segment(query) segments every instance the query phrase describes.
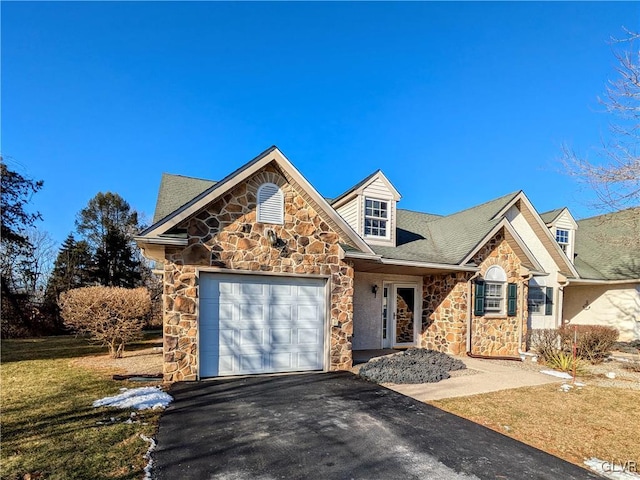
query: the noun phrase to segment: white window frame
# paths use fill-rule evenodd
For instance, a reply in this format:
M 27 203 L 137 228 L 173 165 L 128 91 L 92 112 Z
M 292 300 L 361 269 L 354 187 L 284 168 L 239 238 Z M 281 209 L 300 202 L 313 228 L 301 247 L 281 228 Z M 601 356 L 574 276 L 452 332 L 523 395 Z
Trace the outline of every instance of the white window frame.
M 567 254 L 569 249 L 570 241 L 570 230 L 566 229 L 556 228 L 556 232 L 555 237 L 557 242 L 560 246 L 564 253 Z M 562 242 L 559 237 L 562 231 Z M 566 235 L 566 242 L 565 239 L 565 233 Z
M 364 197 L 364 216 L 363 233 L 366 238 L 371 238 L 390 239 L 390 214 L 391 202 L 388 200 L 379 199 L 371 197 Z M 370 229 L 380 229 L 380 223 L 384 222 L 385 235 L 379 235 L 371 233 L 367 233 L 367 221 L 375 222 L 379 222 L 378 227 L 371 226 Z M 386 217 L 373 214 L 377 212 L 381 213 L 383 204 L 386 205 Z M 372 201 L 371 214 L 367 215 L 367 203 Z M 378 202 L 378 207 L 374 207 L 374 202 Z
M 530 314 L 539 315 L 545 315 L 546 303 L 547 296 L 546 295 L 546 286 L 537 286 L 529 285 L 528 292 L 528 309 Z M 532 297 L 532 292 L 536 291 L 540 291 L 540 296 Z
M 496 265 L 490 267 L 485 274 L 485 292 L 484 305 L 485 313 L 490 314 L 506 314 L 506 289 L 507 279 L 506 274 L 502 268 Z
M 284 225 L 284 195 L 279 186 L 273 183 L 267 182 L 262 184 L 261 184 L 257 191 L 256 198 L 257 209 L 256 216 L 256 221 L 259 223 L 276 224 Z M 268 198 L 262 198 L 262 192 L 268 187 L 273 192 Z M 263 209 L 263 204 L 267 203 L 266 213 Z

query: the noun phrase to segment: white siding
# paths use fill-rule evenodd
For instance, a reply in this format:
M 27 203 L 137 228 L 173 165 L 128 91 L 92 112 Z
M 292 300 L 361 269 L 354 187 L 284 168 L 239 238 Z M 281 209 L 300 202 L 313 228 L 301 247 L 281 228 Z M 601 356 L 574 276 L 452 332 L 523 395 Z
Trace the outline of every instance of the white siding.
M 416 321 L 421 322 L 422 313 L 421 309 L 422 301 L 422 277 L 399 275 L 389 275 L 373 273 L 363 273 L 355 272 L 354 279 L 354 294 L 353 298 L 354 306 L 354 332 L 351 345 L 354 350 L 377 349 L 382 348 L 382 310 L 383 288 L 384 282 L 407 283 L 414 283 L 418 285 L 418 302 L 419 313 L 416 317 Z M 379 289 L 376 296 L 372 293 L 372 285 L 378 285 Z
M 360 197 L 360 224 L 358 232 L 363 236 L 364 224 L 364 198 L 370 198 L 388 201 L 389 207 L 389 239 L 365 238 L 365 241 L 372 244 L 389 245 L 395 245 L 396 211 L 396 203 L 393 196 L 393 192 L 391 192 L 383 181 L 378 178 L 363 190 L 363 197 Z
M 342 216 L 345 220 L 358 234 L 362 236 L 362 225 L 360 225 L 358 212 L 359 214 L 358 204 L 360 197 L 357 196 L 349 202 L 343 205 L 337 209 L 338 214 Z
M 618 285 L 570 286 L 565 289 L 565 296 L 563 312 L 564 319 L 572 324 L 599 325 L 611 326 L 618 329 L 620 333 L 619 340 L 624 341 L 640 340 L 640 284 Z
M 539 314 L 537 315 L 530 315 L 529 322 L 529 328 L 557 328 L 560 324 L 560 319 L 558 313 L 558 305 L 563 301 L 560 297 L 563 293 L 559 290 L 558 275 L 558 267 L 553 259 L 543 244 L 527 221 L 517 208 L 513 206 L 506 212 L 506 217 L 529 249 L 538 261 L 546 273 L 550 273 L 546 278 L 546 286 L 554 288 L 553 310 L 553 314 L 549 316 Z
M 555 220 L 554 224 L 557 228 L 566 229 L 575 229 L 575 222 L 570 214 L 566 210 Z

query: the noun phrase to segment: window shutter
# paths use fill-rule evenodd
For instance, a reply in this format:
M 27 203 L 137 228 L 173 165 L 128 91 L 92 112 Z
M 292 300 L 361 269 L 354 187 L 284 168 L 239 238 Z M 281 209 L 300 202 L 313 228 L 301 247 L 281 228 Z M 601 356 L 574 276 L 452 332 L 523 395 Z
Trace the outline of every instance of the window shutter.
M 257 197 L 257 221 L 261 223 L 265 223 L 280 224 L 284 223 L 284 203 L 283 194 L 279 187 L 272 183 L 265 183 L 259 187 Z
M 553 288 L 551 287 L 546 287 L 546 291 L 545 310 L 545 315 L 552 315 L 553 311 Z
M 485 313 L 484 302 L 485 304 L 485 283 L 482 281 L 476 281 L 475 286 L 475 293 L 474 312 L 476 316 L 483 316 Z
M 517 313 L 517 283 L 508 283 L 508 292 L 507 298 L 508 302 L 507 307 L 507 316 L 515 316 Z

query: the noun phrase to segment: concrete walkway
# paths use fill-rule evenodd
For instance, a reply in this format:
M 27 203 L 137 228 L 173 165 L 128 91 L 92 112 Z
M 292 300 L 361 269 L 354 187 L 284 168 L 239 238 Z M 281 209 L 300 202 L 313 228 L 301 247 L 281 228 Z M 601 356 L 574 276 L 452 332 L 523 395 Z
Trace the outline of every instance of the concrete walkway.
M 384 384 L 384 386 L 402 394 L 423 402 L 432 400 L 473 395 L 509 389 L 553 383 L 560 383 L 567 381 L 556 377 L 522 369 L 515 366 L 509 366 L 502 362 L 491 360 L 476 359 L 468 357 L 457 357 L 465 363 L 468 369 L 475 370 L 476 374 L 453 377 L 436 383 L 418 384 Z M 545 368 L 541 364 L 540 371 Z

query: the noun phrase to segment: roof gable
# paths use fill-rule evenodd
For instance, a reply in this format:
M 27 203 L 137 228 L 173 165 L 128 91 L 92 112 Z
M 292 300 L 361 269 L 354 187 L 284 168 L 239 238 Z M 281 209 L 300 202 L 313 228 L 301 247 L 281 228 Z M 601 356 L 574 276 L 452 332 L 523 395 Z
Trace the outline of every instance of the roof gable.
M 375 182 L 378 181 L 382 182 L 389 191 L 392 197 L 396 201 L 400 201 L 401 196 L 390 181 L 386 177 L 381 170 L 377 170 L 331 201 L 333 208 L 337 208 L 346 203 L 355 196 L 363 193 L 366 188 Z
M 208 180 L 178 175 L 163 173 L 159 189 L 153 220 L 154 224 L 158 222 L 168 215 L 172 213 L 215 184 L 217 182 Z
M 253 159 L 218 182 L 214 183 L 190 200 L 143 231 L 140 235 L 148 240 L 159 237 L 195 214 L 207 205 L 218 199 L 234 187 L 273 162 L 289 183 L 293 185 L 318 212 L 322 212 L 328 224 L 347 241 L 360 250 L 369 253 L 374 253 L 359 235 L 335 211 L 280 151 L 277 147 L 273 146 Z

